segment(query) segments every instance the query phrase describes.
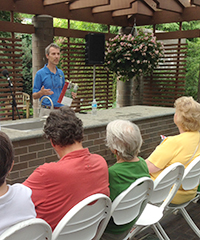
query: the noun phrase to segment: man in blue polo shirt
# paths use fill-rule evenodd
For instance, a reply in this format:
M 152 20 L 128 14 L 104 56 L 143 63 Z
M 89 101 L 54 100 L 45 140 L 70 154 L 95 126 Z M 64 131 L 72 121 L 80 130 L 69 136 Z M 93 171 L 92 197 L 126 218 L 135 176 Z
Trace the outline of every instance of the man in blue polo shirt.
M 62 70 L 57 68 L 60 58 L 60 50 L 59 46 L 53 43 L 52 43 L 46 47 L 45 52 L 48 63 L 41 69 L 36 73 L 34 81 L 33 92 L 32 97 L 33 95 L 33 99 L 40 99 L 44 96 L 46 95 L 51 98 L 52 102 L 53 102 L 54 108 L 58 108 L 62 106 L 64 106 L 63 105 L 57 102 L 65 82 L 65 79 L 64 74 Z M 48 98 L 45 98 L 42 102 L 42 107 L 46 108 L 50 108 L 51 104 Z

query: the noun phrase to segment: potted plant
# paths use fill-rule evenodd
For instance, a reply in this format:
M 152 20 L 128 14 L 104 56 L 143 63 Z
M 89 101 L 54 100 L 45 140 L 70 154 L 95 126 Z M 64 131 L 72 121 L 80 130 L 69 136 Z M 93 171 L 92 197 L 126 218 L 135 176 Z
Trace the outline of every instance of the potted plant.
M 151 33 L 146 33 L 142 31 L 139 31 L 138 35 L 134 37 L 131 34 L 127 35 L 117 35 L 113 38 L 111 38 L 106 42 L 105 61 L 105 65 L 107 69 L 117 74 L 119 80 L 126 81 L 131 79 L 135 76 L 147 75 L 152 73 L 157 66 L 159 61 L 161 60 L 164 55 L 164 51 L 163 44 L 157 41 L 155 36 Z

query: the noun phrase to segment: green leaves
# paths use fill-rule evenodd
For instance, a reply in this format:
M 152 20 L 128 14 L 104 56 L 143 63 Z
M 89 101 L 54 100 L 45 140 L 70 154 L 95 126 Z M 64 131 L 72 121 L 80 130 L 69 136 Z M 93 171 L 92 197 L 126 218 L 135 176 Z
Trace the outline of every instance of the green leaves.
M 164 55 L 164 51 L 162 43 L 158 42 L 155 37 L 151 34 L 140 31 L 138 35 L 134 38 L 131 34 L 127 35 L 117 35 L 106 43 L 105 62 L 105 66 L 111 71 L 115 72 L 119 76 L 120 80 L 129 80 L 134 76 L 145 75 L 150 74 L 157 66 L 159 61 Z

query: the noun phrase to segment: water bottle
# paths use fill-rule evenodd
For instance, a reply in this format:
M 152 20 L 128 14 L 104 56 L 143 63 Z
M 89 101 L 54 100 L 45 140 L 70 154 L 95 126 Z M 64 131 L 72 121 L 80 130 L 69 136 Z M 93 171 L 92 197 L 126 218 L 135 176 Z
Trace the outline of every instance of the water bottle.
M 96 99 L 93 99 L 92 106 L 92 115 L 96 115 L 97 113 L 97 104 Z

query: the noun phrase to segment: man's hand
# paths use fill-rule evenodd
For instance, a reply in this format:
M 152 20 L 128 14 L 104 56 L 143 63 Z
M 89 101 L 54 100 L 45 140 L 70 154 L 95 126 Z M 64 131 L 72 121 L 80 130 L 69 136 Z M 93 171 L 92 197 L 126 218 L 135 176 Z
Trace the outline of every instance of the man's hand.
M 41 90 L 32 94 L 33 98 L 34 99 L 38 99 L 45 95 L 52 95 L 54 92 L 50 89 L 45 89 L 43 85 L 41 89 Z
M 45 89 L 43 85 L 40 91 L 41 92 L 41 96 L 46 95 L 51 95 L 55 93 L 50 89 Z
M 77 93 L 71 92 L 72 98 L 75 99 L 77 95 Z

